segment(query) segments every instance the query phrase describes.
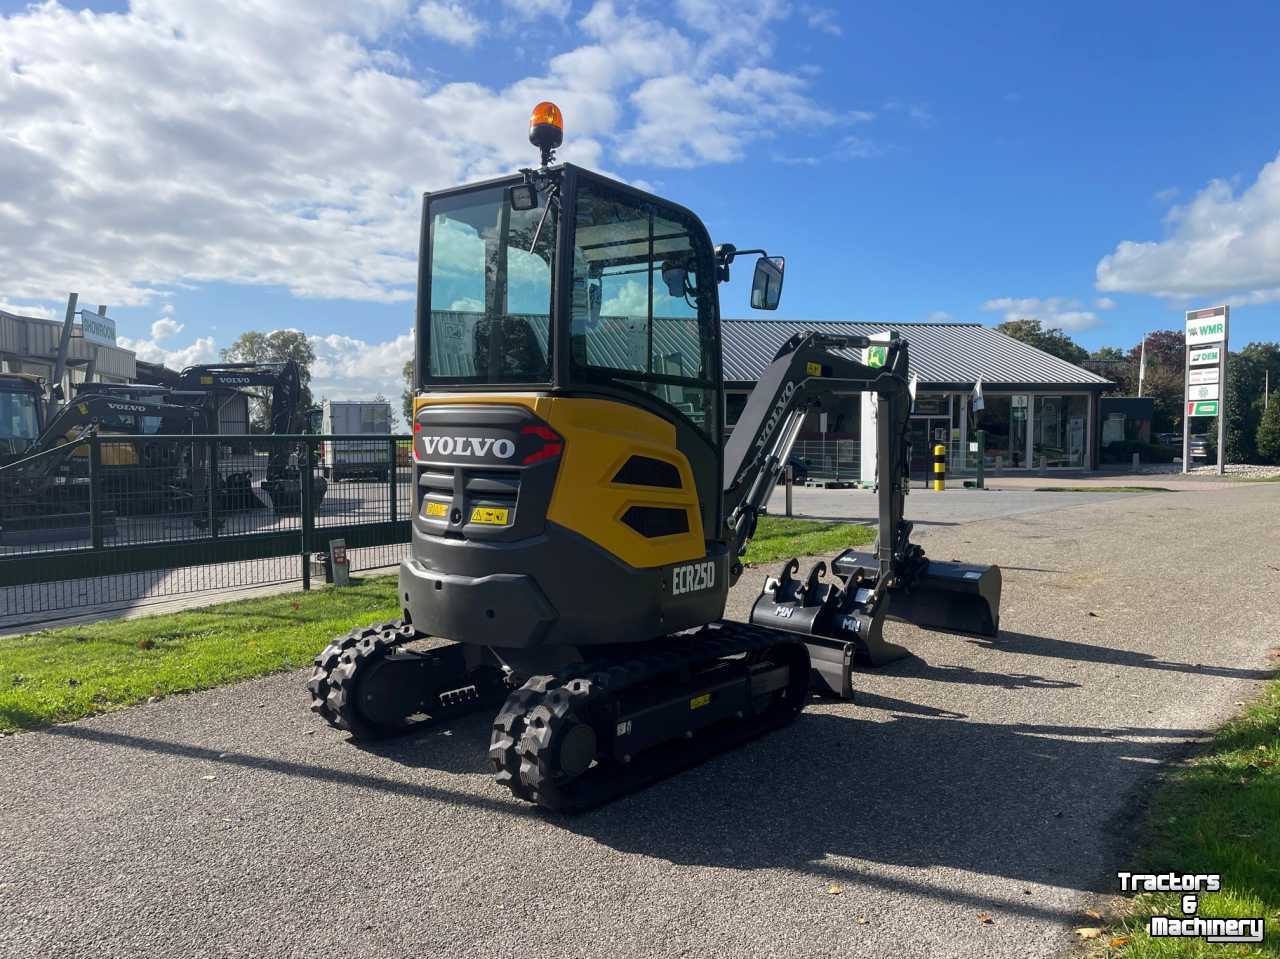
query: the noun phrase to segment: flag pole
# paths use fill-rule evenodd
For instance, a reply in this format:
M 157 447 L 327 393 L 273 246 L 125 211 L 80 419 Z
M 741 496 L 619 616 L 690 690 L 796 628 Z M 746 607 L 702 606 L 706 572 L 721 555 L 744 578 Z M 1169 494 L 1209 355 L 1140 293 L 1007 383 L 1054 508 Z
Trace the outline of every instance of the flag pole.
M 1141 341 L 1140 358 L 1140 362 L 1138 380 L 1138 397 L 1142 397 L 1142 393 L 1145 376 L 1145 342 L 1147 335 L 1145 330 Z

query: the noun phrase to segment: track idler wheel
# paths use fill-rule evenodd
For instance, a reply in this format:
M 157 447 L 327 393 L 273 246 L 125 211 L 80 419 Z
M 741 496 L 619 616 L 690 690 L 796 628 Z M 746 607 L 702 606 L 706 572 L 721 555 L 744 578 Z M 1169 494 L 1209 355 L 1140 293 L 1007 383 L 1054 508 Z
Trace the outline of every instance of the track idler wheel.
M 374 626 L 355 630 L 331 643 L 317 658 L 308 689 L 311 695 L 311 709 L 332 725 L 348 732 L 358 739 L 378 739 L 404 732 L 415 725 L 406 718 L 400 721 L 375 721 L 361 711 L 358 699 L 358 685 L 363 675 L 375 661 L 388 655 L 398 646 L 410 641 L 418 635 L 411 625 L 389 622 Z
M 598 742 L 596 733 L 589 722 L 575 715 L 575 706 L 583 702 L 587 691 L 579 689 L 576 694 L 565 688 L 556 688 L 544 695 L 541 700 L 526 716 L 524 733 L 520 742 L 521 755 L 519 776 L 529 797 L 543 807 L 554 810 L 562 806 L 560 791 L 585 773 L 596 759 Z M 578 684 L 590 681 L 574 680 Z

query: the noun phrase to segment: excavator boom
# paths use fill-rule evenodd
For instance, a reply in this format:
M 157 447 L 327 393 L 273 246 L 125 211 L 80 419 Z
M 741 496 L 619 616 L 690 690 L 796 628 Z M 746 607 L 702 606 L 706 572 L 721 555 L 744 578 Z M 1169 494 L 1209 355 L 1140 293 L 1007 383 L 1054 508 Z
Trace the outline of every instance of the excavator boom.
M 870 347 L 870 338 L 812 333 L 794 335 L 780 350 L 751 396 L 726 448 L 726 512 L 737 556 L 743 552 L 809 411 L 830 408 L 841 394 L 864 392 L 876 406 L 878 537 L 873 551 L 847 550 L 830 563 L 834 579 L 827 582 L 828 564 L 819 561 L 802 580 L 797 578 L 798 560 L 792 559 L 777 577 L 769 577 L 752 611 L 751 622 L 805 635 L 818 687 L 844 697 L 852 696 L 851 666 L 855 660 L 877 666 L 909 655 L 907 650 L 883 639 L 883 621 L 888 616 L 922 626 L 964 633 L 998 634 L 1001 581 L 999 567 L 928 560 L 922 548 L 911 542 L 912 524 L 904 518 L 910 459 L 908 432 L 911 398 L 908 376 L 908 341 L 899 337 L 888 342 L 884 366 L 872 367 L 847 357 L 845 351 Z

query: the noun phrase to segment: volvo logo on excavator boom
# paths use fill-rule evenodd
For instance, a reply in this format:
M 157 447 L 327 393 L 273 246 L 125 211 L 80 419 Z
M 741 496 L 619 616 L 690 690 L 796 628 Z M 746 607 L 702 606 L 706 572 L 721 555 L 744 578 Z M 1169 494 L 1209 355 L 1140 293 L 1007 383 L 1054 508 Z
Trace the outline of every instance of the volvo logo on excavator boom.
M 768 420 L 765 424 L 756 445 L 761 448 L 770 440 L 790 401 L 796 389 L 795 381 L 787 383 L 780 395 Z

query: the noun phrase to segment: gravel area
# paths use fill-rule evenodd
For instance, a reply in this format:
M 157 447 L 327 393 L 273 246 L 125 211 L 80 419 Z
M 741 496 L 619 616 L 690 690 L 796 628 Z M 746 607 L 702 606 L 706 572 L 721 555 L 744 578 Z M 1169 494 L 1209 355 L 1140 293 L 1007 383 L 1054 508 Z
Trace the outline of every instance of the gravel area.
M 485 772 L 486 717 L 369 748 L 356 747 L 306 713 L 301 673 L 270 677 L 0 741 L 0 957 L 411 956 L 893 956 L 1034 957 L 1066 954 L 1082 910 L 1115 887 L 1107 874 L 1122 864 L 1127 830 L 1160 770 L 1260 689 L 1280 639 L 1280 486 L 1241 483 L 1188 494 L 1114 496 L 1071 507 L 918 529 L 932 556 L 1002 564 L 1006 591 L 1000 639 L 979 640 L 897 626 L 889 634 L 918 657 L 858 675 L 856 703 L 816 702 L 790 727 L 606 808 L 577 818 L 544 817 L 504 797 Z M 731 595 L 733 615 L 748 610 L 765 572 L 754 569 Z

